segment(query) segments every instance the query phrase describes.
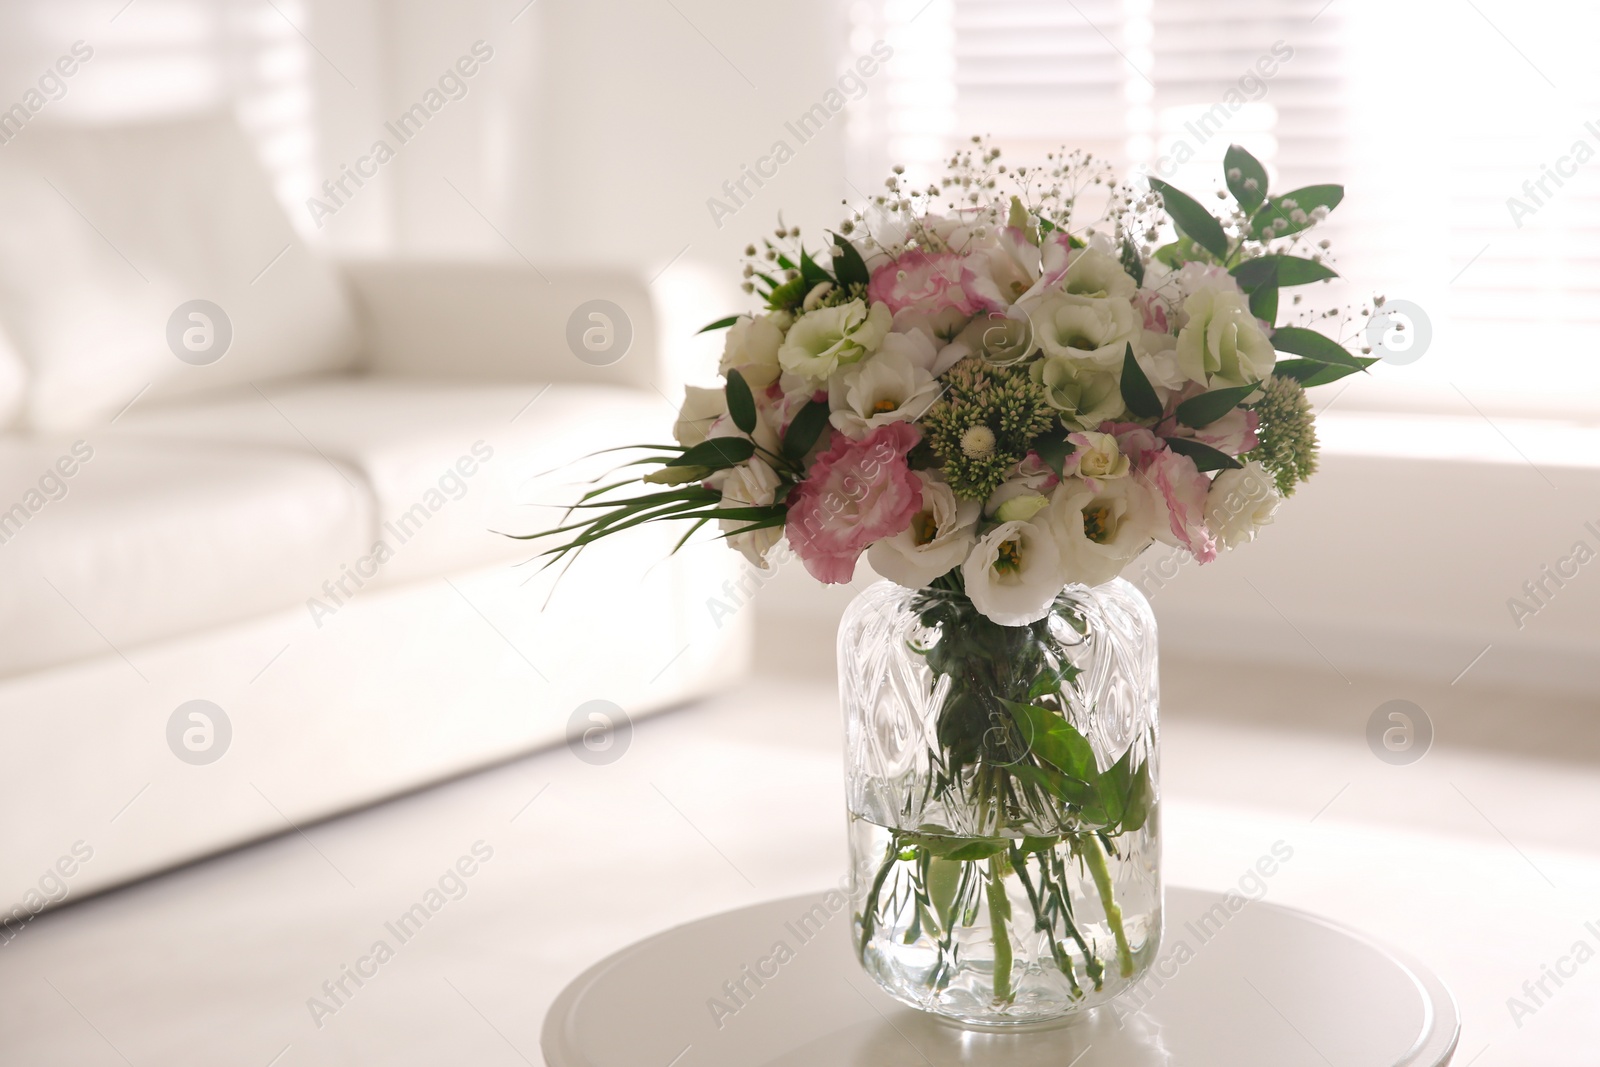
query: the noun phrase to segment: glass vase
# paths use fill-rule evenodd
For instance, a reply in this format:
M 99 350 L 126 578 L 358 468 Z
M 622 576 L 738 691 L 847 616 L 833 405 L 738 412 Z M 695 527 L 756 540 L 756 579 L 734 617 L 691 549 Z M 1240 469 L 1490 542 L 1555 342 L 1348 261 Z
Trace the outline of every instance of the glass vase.
M 856 597 L 841 623 L 838 648 L 845 727 L 854 947 L 865 972 L 899 1001 L 973 1028 L 1003 1028 L 1048 1022 L 1102 1005 L 1138 981 L 1155 957 L 1162 927 L 1159 827 L 1156 627 L 1148 603 L 1132 585 L 1119 579 L 1094 588 L 1068 586 L 1042 621 L 1012 628 L 988 621 L 962 593 L 878 583 Z

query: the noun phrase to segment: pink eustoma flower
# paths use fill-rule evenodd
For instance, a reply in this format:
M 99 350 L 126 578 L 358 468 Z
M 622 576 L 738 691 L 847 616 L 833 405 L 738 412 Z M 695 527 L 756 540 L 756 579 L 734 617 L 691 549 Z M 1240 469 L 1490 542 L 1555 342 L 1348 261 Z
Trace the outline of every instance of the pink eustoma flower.
M 870 544 L 904 531 L 922 506 L 922 485 L 907 465 L 906 455 L 922 436 L 911 423 L 901 422 L 879 427 L 858 441 L 837 434 L 831 447 L 815 459 L 805 480 L 791 493 L 785 528 L 787 539 L 809 573 L 822 583 L 837 584 L 851 581 L 857 559 Z

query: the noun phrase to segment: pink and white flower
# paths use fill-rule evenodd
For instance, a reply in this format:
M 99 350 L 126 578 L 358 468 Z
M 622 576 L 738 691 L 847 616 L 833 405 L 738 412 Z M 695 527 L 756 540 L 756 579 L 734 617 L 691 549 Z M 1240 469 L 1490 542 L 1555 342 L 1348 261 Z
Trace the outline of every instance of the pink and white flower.
M 868 300 L 884 303 L 894 314 L 894 330 L 919 329 L 936 339 L 948 341 L 980 307 L 962 287 L 962 257 L 953 253 L 931 253 L 914 249 L 878 267 L 872 274 L 868 288 Z
M 871 543 L 904 531 L 922 506 L 922 483 L 908 467 L 905 454 L 922 438 L 919 429 L 907 422 L 898 422 L 877 428 L 858 441 L 839 434 L 829 449 L 816 457 L 805 478 L 790 495 L 785 531 L 790 544 L 811 575 L 823 583 L 836 584 L 851 581 L 857 559 Z

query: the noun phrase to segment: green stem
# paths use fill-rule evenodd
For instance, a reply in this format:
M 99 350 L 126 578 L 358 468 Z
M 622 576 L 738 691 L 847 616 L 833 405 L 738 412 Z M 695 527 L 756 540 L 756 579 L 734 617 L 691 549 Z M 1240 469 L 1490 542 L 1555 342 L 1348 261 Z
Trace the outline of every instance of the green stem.
M 861 920 L 862 926 L 860 940 L 857 946 L 858 959 L 865 967 L 865 954 L 867 946 L 873 936 L 880 896 L 883 885 L 898 858 L 899 839 L 897 835 L 889 841 L 884 860 L 865 899 Z
M 1035 929 L 1046 936 L 1052 956 L 1058 968 L 1069 980 L 1075 996 L 1081 996 L 1082 992 L 1077 979 L 1073 963 L 1062 942 L 1055 935 L 1053 926 L 1046 914 L 1046 903 L 1036 891 L 1027 870 L 1027 854 L 1013 844 L 1011 851 L 1012 868 L 1016 872 L 1029 900 L 1035 916 Z
M 1111 879 L 1102 845 L 1096 834 L 1088 833 L 1079 837 L 1083 845 L 1081 852 L 1092 876 L 1099 894 L 1108 923 L 1114 935 L 1121 976 L 1127 978 L 1133 976 L 1134 968 L 1131 953 L 1124 928 L 1121 909 L 1114 899 Z
M 1012 1001 L 1011 976 L 1013 954 L 1007 925 L 1010 910 L 1004 882 L 1006 861 L 1003 855 L 995 855 L 988 860 L 989 873 L 988 902 L 994 949 L 993 981 L 995 1001 L 1006 1005 Z

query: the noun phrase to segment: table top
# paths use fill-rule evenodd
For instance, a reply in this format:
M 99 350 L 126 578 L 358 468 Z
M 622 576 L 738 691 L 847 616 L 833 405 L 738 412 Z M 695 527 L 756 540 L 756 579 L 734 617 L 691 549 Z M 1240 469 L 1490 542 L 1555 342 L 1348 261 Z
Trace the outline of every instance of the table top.
M 1346 928 L 1293 909 L 1195 890 L 1168 889 L 1162 950 L 1146 979 L 1112 1004 L 1053 1028 L 1016 1033 L 968 1032 L 888 998 L 860 969 L 848 945 L 848 907 L 830 913 L 821 894 L 790 898 L 723 913 L 658 934 L 609 957 L 580 976 L 557 998 L 545 1020 L 541 1046 L 549 1067 L 953 1067 L 975 1063 L 1003 1067 L 1257 1067 L 1441 1067 L 1449 1062 L 1459 1038 L 1459 1016 L 1447 988 L 1423 966 Z M 802 917 L 828 914 L 820 928 Z

